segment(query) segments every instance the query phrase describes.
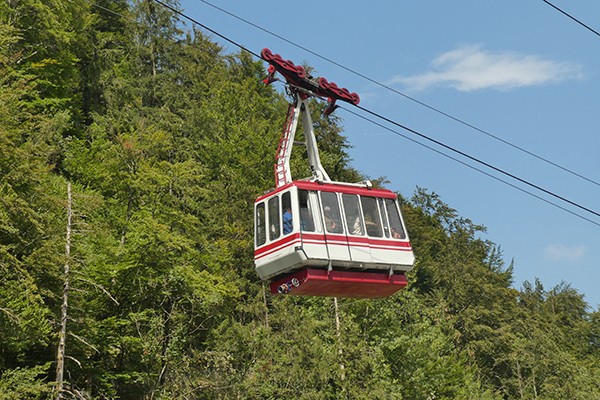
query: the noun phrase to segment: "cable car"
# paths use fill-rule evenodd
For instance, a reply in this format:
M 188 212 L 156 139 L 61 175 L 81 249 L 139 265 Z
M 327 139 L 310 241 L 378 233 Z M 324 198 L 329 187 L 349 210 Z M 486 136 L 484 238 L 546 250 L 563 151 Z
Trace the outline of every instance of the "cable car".
M 287 81 L 288 91 L 293 96 L 279 143 L 274 167 L 275 177 L 275 189 L 258 198 L 254 205 L 255 238 L 254 247 L 254 262 L 256 272 L 261 279 L 269 281 L 272 294 L 369 298 L 386 297 L 405 287 L 407 283 L 404 273 L 412 269 L 415 259 L 397 201 L 397 195 L 390 190 L 373 188 L 370 182 L 350 183 L 332 181 L 321 164 L 307 101 L 310 97 L 327 97 L 329 104 L 326 113 L 333 112 L 337 99 L 357 105 L 359 96 L 322 78 L 314 79 L 303 69 L 264 48 L 260 56 L 270 64 L 267 85 L 275 80 L 275 73 L 279 72 Z M 310 167 L 313 175 L 306 179 L 292 180 L 289 165 L 296 129 L 301 116 Z

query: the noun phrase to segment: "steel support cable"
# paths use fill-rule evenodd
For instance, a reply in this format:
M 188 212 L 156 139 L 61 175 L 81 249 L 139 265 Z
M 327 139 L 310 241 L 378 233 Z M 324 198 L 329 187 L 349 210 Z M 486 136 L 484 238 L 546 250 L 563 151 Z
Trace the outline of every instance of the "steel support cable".
M 340 108 L 351 114 L 401 137 L 427 149 L 439 154 L 460 164 L 487 176 L 537 199 L 542 201 L 568 213 L 600 227 L 600 223 L 593 220 L 566 208 L 558 204 L 536 194 L 520 187 L 510 182 L 485 171 L 437 149 L 424 143 L 420 142 L 415 139 L 401 133 L 385 125 L 340 105 Z M 399 125 L 403 129 L 410 131 L 412 133 L 420 134 L 409 128 Z M 444 147 L 446 145 L 439 144 Z
M 528 150 L 503 139 L 491 133 L 421 101 L 380 82 L 317 53 L 284 37 L 264 28 L 215 5 L 205 0 L 200 1 L 218 10 L 292 45 L 366 80 L 406 98 L 418 104 L 444 116 L 490 137 L 555 167 L 600 187 L 600 183 L 550 160 L 536 154 Z M 253 55 L 259 59 L 263 59 L 258 54 L 248 49 L 244 46 L 234 41 L 174 8 L 159 0 L 153 0 L 157 3 L 169 9 L 183 18 L 203 28 L 228 42 Z M 120 15 L 120 14 L 101 6 L 86 0 L 91 4 L 114 14 Z M 542 0 L 562 12 L 564 12 L 545 0 Z M 583 24 L 586 27 L 596 33 L 595 31 Z M 566 13 L 571 19 L 575 19 Z
M 403 125 L 375 112 L 360 106 L 356 105 L 357 108 L 371 115 L 414 134 L 462 156 L 531 187 L 596 216 L 600 217 L 600 213 L 597 212 L 550 191 L 542 187 L 503 170 L 479 159 L 452 147 L 410 128 Z M 159 4 L 169 9 L 182 17 L 220 37 L 230 43 L 262 60 L 258 54 L 251 51 L 242 45 L 223 35 L 209 28 L 203 24 L 175 8 L 170 6 L 159 0 L 152 0 Z M 523 189 L 502 180 L 499 180 L 509 185 L 533 196 L 545 202 L 553 205 L 585 220 L 600 226 L 599 224 L 585 217 L 571 211 L 559 205 L 553 203 L 541 197 L 523 190 Z M 461 161 L 455 160 L 467 166 L 495 179 L 500 179 L 486 172 L 471 166 Z M 439 153 L 439 151 L 426 146 L 426 147 Z M 345 110 L 352 112 L 344 107 Z M 452 157 L 445 155 L 450 158 Z
M 583 206 L 531 182 L 503 170 L 477 158 L 413 129 L 399 123 L 368 109 L 355 104 L 355 107 L 389 123 L 397 126 L 435 144 L 491 169 L 504 175 L 512 178 L 526 185 L 534 188 L 574 206 L 597 216 L 600 216 L 600 213 Z M 376 125 L 388 130 L 404 138 L 457 162 L 474 170 L 534 197 L 582 219 L 583 219 L 600 227 L 599 223 L 548 200 L 485 171 L 479 168 L 473 166 L 455 157 L 451 156 L 421 142 L 415 140 L 373 120 L 355 112 L 343 106 L 337 106 L 337 107 Z M 316 97 L 322 97 L 304 88 L 297 87 L 287 82 L 286 86 L 294 87 L 298 90 L 302 91 L 309 95 Z
M 122 18 L 126 18 L 123 15 L 117 12 L 98 4 L 93 2 L 90 0 L 83 0 L 85 1 L 89 4 L 102 10 L 110 13 L 114 15 L 118 16 Z M 72 3 L 72 1 L 70 0 L 69 1 Z
M 600 187 L 600 182 L 596 181 L 533 152 L 510 142 L 490 132 L 485 130 L 454 116 L 435 107 L 429 105 L 390 86 L 380 82 L 344 65 L 311 50 L 280 35 L 211 3 L 205 0 L 199 0 L 203 3 L 270 35 L 279 39 L 293 46 L 309 53 L 371 83 L 390 91 L 426 108 L 465 126 L 481 133 L 502 143 L 561 170 L 588 182 Z
M 262 60 L 259 54 L 255 53 L 239 43 L 225 36 L 203 24 L 175 8 L 165 3 L 160 0 L 152 0 L 162 6 L 170 10 L 176 14 L 189 21 L 201 27 L 217 36 L 239 48 L 249 53 Z
M 584 27 L 598 36 L 600 36 L 600 33 L 584 23 L 576 18 L 569 14 L 550 2 L 546 0 L 541 0 L 545 3 L 561 13 L 566 16 L 580 25 Z
M 460 155 L 468 159 L 513 179 L 569 204 L 596 216 L 600 217 L 600 213 L 579 204 L 551 191 L 517 176 L 479 159 L 455 148 L 408 127 L 382 115 L 363 107 L 357 104 L 355 107 L 373 116 L 412 133 L 435 144 Z

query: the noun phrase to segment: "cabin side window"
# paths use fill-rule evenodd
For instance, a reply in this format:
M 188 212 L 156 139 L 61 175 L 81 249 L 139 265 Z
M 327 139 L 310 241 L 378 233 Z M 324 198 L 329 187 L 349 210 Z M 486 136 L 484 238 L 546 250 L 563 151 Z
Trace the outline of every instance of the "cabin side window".
M 291 199 L 291 194 L 292 193 L 288 192 L 283 193 L 281 198 L 282 206 L 282 225 L 283 235 L 290 234 L 293 230 L 294 226 L 293 223 L 293 219 Z
M 376 198 L 372 197 L 362 197 L 361 200 L 362 204 L 362 208 L 365 220 L 367 235 L 374 237 L 382 237 L 383 235 L 381 222 L 380 215 L 378 209 Z
M 256 240 L 256 247 L 263 245 L 266 241 L 266 232 L 265 209 L 265 203 L 261 203 L 256 206 L 256 214 L 255 216 L 256 220 L 255 224 L 256 228 L 256 234 L 255 232 Z
M 346 222 L 347 227 L 349 234 L 356 235 L 364 235 L 365 230 L 364 225 L 360 211 L 359 201 L 357 195 L 347 194 L 342 194 L 342 202 L 345 214 Z
M 298 190 L 299 201 L 299 205 L 300 219 L 301 227 L 302 231 L 313 232 L 315 231 L 314 217 L 314 213 L 312 209 L 311 203 L 309 199 L 309 192 L 306 190 Z
M 269 240 L 273 240 L 277 239 L 280 235 L 280 219 L 279 202 L 279 198 L 280 197 L 276 196 L 268 200 L 268 210 L 269 216 L 268 214 L 269 226 Z
M 335 193 L 327 192 L 321 192 L 321 198 L 323 210 L 323 213 L 326 230 L 329 233 L 343 233 L 343 229 L 339 205 L 337 196 Z
M 396 201 L 392 199 L 385 199 L 386 208 L 391 230 L 391 234 L 392 238 L 399 239 L 406 239 L 406 234 L 403 227 L 400 215 L 398 209 Z

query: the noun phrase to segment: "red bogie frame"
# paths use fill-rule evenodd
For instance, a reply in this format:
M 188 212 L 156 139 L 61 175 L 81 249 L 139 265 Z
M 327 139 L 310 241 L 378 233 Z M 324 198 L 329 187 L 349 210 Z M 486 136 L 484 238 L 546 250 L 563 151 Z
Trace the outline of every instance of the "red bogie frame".
M 271 294 L 286 294 L 304 296 L 320 296 L 350 298 L 380 298 L 389 296 L 404 288 L 408 284 L 405 275 L 400 274 L 390 275 L 378 273 L 361 272 L 314 269 L 307 268 L 300 270 L 289 275 L 275 280 L 270 285 Z
M 355 93 L 350 93 L 348 89 L 344 88 L 339 88 L 334 82 L 328 82 L 325 78 L 321 77 L 314 79 L 309 75 L 307 75 L 306 70 L 301 66 L 295 65 L 292 61 L 283 59 L 279 54 L 273 54 L 267 47 L 261 51 L 261 57 L 270 64 L 269 69 L 269 77 L 264 81 L 268 83 L 272 82 L 275 71 L 279 72 L 286 80 L 290 84 L 309 92 L 307 95 L 313 94 L 327 98 L 334 102 L 339 99 L 354 105 L 358 105 L 360 101 L 359 95 Z

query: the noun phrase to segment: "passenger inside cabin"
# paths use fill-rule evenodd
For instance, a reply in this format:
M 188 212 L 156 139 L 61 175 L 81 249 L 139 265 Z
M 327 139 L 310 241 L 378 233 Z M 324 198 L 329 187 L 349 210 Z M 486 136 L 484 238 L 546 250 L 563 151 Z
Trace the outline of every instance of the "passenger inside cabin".
M 348 229 L 349 233 L 353 235 L 364 235 L 364 230 L 361 216 L 359 207 L 358 196 L 350 194 L 342 194 L 342 200 L 343 204 L 346 218 L 346 222 Z
M 293 220 L 291 208 L 288 204 L 288 206 L 285 206 L 284 211 L 282 216 L 283 234 L 286 235 L 292 232 L 293 228 Z
M 283 235 L 287 235 L 293 231 L 293 222 L 291 200 L 291 196 L 290 192 L 284 192 L 281 197 L 281 203 L 283 212 L 282 213 L 282 225 Z
M 329 206 L 324 206 L 324 211 L 325 225 L 328 232 L 333 232 L 335 228 L 335 224 L 334 220 L 331 217 L 331 210 Z
M 385 199 L 385 207 L 389 221 L 392 237 L 392 238 L 397 239 L 405 239 L 406 235 L 402 226 L 401 218 L 396 205 L 395 201 L 391 199 Z
M 374 237 L 382 237 L 383 235 L 381 226 L 381 222 L 378 211 L 376 199 L 372 197 L 362 197 L 363 215 L 364 213 L 367 235 Z
M 327 232 L 334 233 L 342 233 L 343 231 L 339 217 L 336 217 L 329 206 L 324 206 L 324 214 L 325 224 Z
M 352 228 L 352 232 L 350 232 L 354 235 L 364 235 L 364 233 L 362 227 L 361 221 L 359 216 L 357 216 L 354 220 L 354 222 Z

